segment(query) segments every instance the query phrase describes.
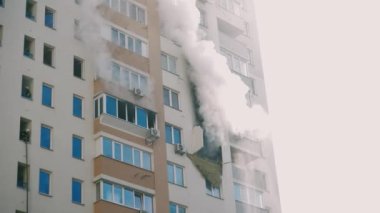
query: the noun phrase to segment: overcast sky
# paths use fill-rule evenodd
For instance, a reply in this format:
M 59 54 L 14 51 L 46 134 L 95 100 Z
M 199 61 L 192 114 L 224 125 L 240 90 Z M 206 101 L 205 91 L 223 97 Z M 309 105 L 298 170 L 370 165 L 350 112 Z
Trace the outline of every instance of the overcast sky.
M 274 142 L 281 200 L 283 213 L 335 213 L 380 212 L 380 0 L 255 0 L 263 63 L 271 117 L 273 124 Z

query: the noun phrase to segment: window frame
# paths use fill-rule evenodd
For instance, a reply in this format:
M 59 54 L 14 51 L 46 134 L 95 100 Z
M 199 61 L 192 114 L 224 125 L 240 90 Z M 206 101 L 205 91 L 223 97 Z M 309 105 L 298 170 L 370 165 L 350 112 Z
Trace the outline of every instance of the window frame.
M 207 194 L 213 197 L 217 198 L 221 198 L 221 188 L 220 186 L 216 186 L 212 185 L 212 184 L 209 180 L 205 179 L 206 193 Z M 208 187 L 209 184 L 211 188 Z
M 163 96 L 164 101 L 164 105 L 172 108 L 176 110 L 180 111 L 181 107 L 181 105 L 179 95 L 181 93 L 170 88 L 164 86 L 163 88 L 163 92 L 164 98 Z M 165 98 L 165 90 L 167 90 L 169 95 L 169 103 L 166 103 Z M 173 94 L 176 94 L 177 98 L 177 103 L 178 107 L 174 105 L 173 96 Z
M 25 17 L 30 20 L 35 21 L 36 21 L 37 17 L 37 1 L 33 0 L 26 0 L 25 13 Z M 30 10 L 32 11 L 28 11 L 28 6 L 31 6 Z M 31 13 L 28 13 L 29 12 Z
M 181 213 L 180 208 L 184 209 L 183 213 L 187 213 L 186 212 L 187 207 L 183 205 L 173 202 L 169 201 L 169 212 L 172 213 L 171 210 L 170 206 L 173 205 L 171 206 L 175 206 L 176 209 L 174 213 Z
M 33 100 L 33 89 L 34 79 L 31 77 L 24 75 L 22 75 L 21 84 L 21 97 L 26 99 L 29 100 Z M 28 97 L 29 96 L 31 97 Z
M 75 178 L 72 178 L 72 189 L 71 202 L 75 204 L 83 205 L 83 194 L 84 196 L 83 189 L 83 181 L 79 179 Z M 80 193 L 79 197 L 80 201 L 79 202 L 73 199 L 75 198 L 74 191 L 74 183 L 79 183 L 79 187 Z
M 53 92 L 54 86 L 51 85 L 43 82 L 42 84 L 42 88 L 41 103 L 42 105 L 50 108 L 54 108 L 53 105 L 54 101 L 53 97 Z M 49 95 L 45 93 L 45 89 L 43 88 L 48 88 L 50 89 L 50 97 L 48 97 L 46 98 L 50 99 L 50 103 L 45 103 L 45 95 Z
M 55 10 L 51 8 L 46 6 L 45 8 L 44 15 L 44 26 L 51 29 L 55 30 L 56 14 L 56 10 Z M 48 12 L 51 16 L 51 20 L 48 20 L 47 20 L 48 13 L 47 15 Z M 50 21 L 48 22 L 46 21 Z M 51 24 L 50 22 L 51 21 Z
M 84 141 L 83 137 L 73 134 L 72 137 L 72 158 L 80 160 L 84 160 L 83 153 L 83 139 Z M 75 142 L 74 139 L 78 139 L 80 144 L 80 155 L 79 157 L 75 155 L 74 142 Z
M 49 171 L 44 169 L 40 169 L 39 172 L 39 186 L 38 190 L 40 195 L 51 196 L 52 194 L 52 188 L 51 190 L 52 183 L 51 185 L 52 181 L 52 172 Z M 43 173 L 47 175 L 48 179 L 47 188 L 48 186 L 48 193 L 42 192 L 41 189 L 41 173 Z
M 34 60 L 35 52 L 35 38 L 31 37 L 27 35 L 24 35 L 23 53 L 23 55 L 26 57 Z M 28 41 L 28 46 L 27 44 Z
M 100 140 L 101 140 L 101 155 L 118 161 L 126 164 L 130 165 L 149 171 L 153 171 L 152 153 L 145 150 L 140 149 L 129 144 L 123 143 L 115 140 L 108 137 L 102 136 Z M 111 156 L 106 153 L 105 152 L 105 147 L 104 143 L 107 142 L 111 142 Z M 125 147 L 130 148 L 131 152 L 131 157 L 130 155 L 131 162 L 128 162 L 127 158 L 125 155 L 124 150 L 125 152 Z M 120 157 L 117 158 L 116 155 L 115 148 L 115 144 L 120 145 Z M 149 160 L 145 162 L 144 154 L 146 154 L 149 156 Z M 136 152 L 139 152 L 138 161 L 139 163 L 136 162 Z M 146 162 L 149 162 L 149 168 L 146 168 L 145 165 Z
M 28 165 L 24 163 L 18 162 L 17 167 L 17 175 L 16 184 L 18 188 L 25 190 L 29 190 L 29 176 L 29 165 Z M 20 165 L 22 168 L 22 173 L 21 175 L 19 172 Z M 23 179 L 21 183 L 20 184 L 19 179 L 22 174 L 22 178 Z
M 171 140 L 169 141 L 166 140 L 167 138 L 168 137 L 165 137 L 165 141 L 168 144 L 174 144 L 172 145 L 178 144 L 182 144 L 182 130 L 181 128 L 176 126 L 169 123 L 165 123 L 165 136 L 166 136 L 167 136 L 166 133 L 166 129 L 167 127 L 171 129 L 170 131 L 171 135 Z M 176 143 L 175 138 L 175 131 L 173 130 L 177 130 L 179 133 L 179 143 Z
M 235 182 L 233 183 L 234 191 L 234 199 L 237 201 L 255 206 L 255 207 L 264 208 L 264 201 L 263 196 L 264 192 L 263 191 L 256 188 L 241 184 L 242 183 Z M 259 197 L 258 203 L 255 202 L 257 194 L 261 195 Z M 237 190 L 236 192 L 238 186 L 239 192 L 239 200 L 236 196 Z
M 168 183 L 175 184 L 175 185 L 184 187 L 185 185 L 184 168 L 186 167 L 168 161 L 167 163 Z M 172 166 L 173 168 L 173 181 L 170 180 L 169 173 L 169 166 Z M 182 175 L 181 174 L 182 179 L 177 179 L 180 177 L 177 177 L 177 170 L 180 170 Z
M 44 42 L 43 49 L 43 64 L 53 68 L 55 68 L 55 47 L 49 44 L 45 43 Z M 48 54 L 51 56 L 46 55 L 44 54 Z M 50 50 L 50 55 L 49 53 Z M 50 61 L 49 59 L 50 56 Z
M 40 127 L 40 148 L 41 148 L 52 151 L 53 150 L 52 146 L 53 148 L 53 127 L 50 126 L 42 123 Z M 45 146 L 43 139 L 42 133 L 43 135 L 43 129 L 49 130 L 48 135 L 49 133 L 49 137 L 48 146 Z
M 73 59 L 73 76 L 79 79 L 83 80 L 85 79 L 84 76 L 84 59 L 81 58 L 77 56 L 74 56 Z M 80 76 L 78 76 L 74 73 L 76 73 L 76 62 L 77 60 L 80 64 L 79 63 L 80 67 Z
M 74 94 L 73 97 L 73 110 L 72 115 L 75 117 L 79 118 L 84 119 L 84 115 L 83 117 L 84 111 L 83 106 L 84 98 L 81 96 Z M 80 100 L 80 115 L 77 115 L 75 112 L 75 99 Z
M 171 73 L 173 74 L 177 74 L 177 57 L 174 56 L 165 52 L 161 51 L 161 69 Z M 171 64 L 170 61 L 173 61 L 174 69 L 174 71 L 170 65 Z M 164 59 L 166 66 L 166 67 L 162 64 Z
M 143 57 L 148 58 L 149 56 L 149 47 L 148 42 L 144 39 L 136 36 L 131 33 L 125 32 L 113 26 L 110 27 L 111 31 L 111 42 L 120 47 L 126 49 L 135 54 Z M 141 42 L 141 51 L 142 52 L 138 51 L 138 48 L 137 44 Z M 123 37 L 124 39 L 122 40 L 119 38 Z M 129 42 L 131 41 L 132 43 Z

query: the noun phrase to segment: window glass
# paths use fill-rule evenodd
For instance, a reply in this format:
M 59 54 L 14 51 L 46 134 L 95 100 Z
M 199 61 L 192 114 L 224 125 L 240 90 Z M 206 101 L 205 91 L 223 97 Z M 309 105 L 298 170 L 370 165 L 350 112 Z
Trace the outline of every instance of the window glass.
M 165 139 L 166 143 L 172 144 L 170 143 L 172 143 L 172 130 L 171 126 L 170 126 L 167 124 L 165 124 Z
M 132 89 L 137 88 L 139 88 L 139 83 L 138 74 L 137 74 L 133 72 L 131 72 L 131 87 Z
M 167 58 L 168 56 L 162 53 L 161 54 L 161 68 L 165 70 L 168 70 L 168 63 Z
M 82 99 L 78 97 L 74 96 L 73 99 L 73 115 L 77 117 L 82 117 Z
M 79 159 L 83 158 L 82 157 L 82 139 L 78 137 L 74 136 L 72 138 L 72 157 Z
M 170 203 L 169 210 L 170 208 L 170 213 L 177 213 L 176 208 L 177 207 L 176 204 Z
M 172 91 L 171 93 L 172 97 L 172 107 L 176 109 L 179 109 L 179 105 L 178 94 Z
M 46 8 L 45 9 L 45 26 L 52 28 L 54 27 L 54 11 L 50 9 Z
M 132 153 L 132 147 L 128 145 L 123 145 L 123 161 L 130 164 L 133 164 Z
M 82 192 L 81 187 L 82 183 L 80 181 L 76 180 L 72 180 L 72 202 L 79 203 L 83 202 L 82 201 Z
M 126 45 L 125 34 L 121 33 L 119 34 L 120 38 L 120 46 L 124 48 L 126 47 Z
M 120 3 L 120 12 L 126 15 L 127 15 L 127 1 L 125 0 L 121 0 Z
M 170 106 L 170 94 L 169 89 L 165 88 L 163 90 L 164 100 L 164 104 L 168 106 Z
M 18 163 L 17 174 L 17 187 L 21 187 L 20 188 L 26 189 L 28 183 L 27 176 L 27 165 L 20 163 Z
M 137 108 L 137 125 L 138 125 L 142 127 L 147 128 L 147 114 L 146 110 L 145 110 L 141 108 Z
M 112 80 L 115 81 L 120 81 L 120 66 L 118 64 L 114 63 L 112 63 Z
M 144 210 L 148 212 L 149 213 L 153 213 L 153 200 L 151 196 L 145 195 L 144 196 Z
M 173 127 L 174 142 L 174 144 L 181 144 L 181 140 L 180 129 Z
M 138 8 L 138 22 L 144 24 L 145 24 L 145 10 L 141 9 L 143 8 Z
M 113 198 L 114 202 L 121 204 L 122 204 L 122 187 L 118 185 L 114 185 L 114 194 Z
M 82 67 L 83 61 L 81 59 L 74 57 L 73 68 L 73 75 L 76 77 L 80 78 L 84 77 L 82 75 Z
M 148 82 L 147 83 L 147 78 L 143 76 L 140 75 L 140 88 L 145 92 L 147 92 Z
M 43 148 L 50 149 L 51 147 L 51 129 L 48 127 L 43 125 L 41 126 L 40 139 L 40 146 Z
M 178 213 L 185 213 L 186 211 L 184 207 L 178 206 L 178 211 L 179 209 Z
M 151 157 L 150 153 L 144 152 L 143 153 L 143 168 L 149 170 L 151 170 Z
M 103 199 L 109 201 L 113 201 L 112 198 L 112 184 L 106 183 L 108 182 L 103 182 Z
M 135 5 L 131 3 L 130 3 L 129 7 L 130 11 L 129 9 L 129 15 L 132 19 L 137 20 L 137 16 L 136 11 L 137 10 L 136 5 Z
M 112 35 L 112 42 L 113 42 L 117 44 L 118 42 L 118 31 L 114 28 L 112 28 L 111 35 L 112 33 L 111 37 Z
M 142 41 L 138 39 L 135 39 L 135 51 L 134 52 L 140 55 L 142 55 Z
M 45 84 L 43 84 L 42 89 L 42 103 L 43 105 L 51 107 L 52 105 L 52 88 L 49 86 Z
M 39 177 L 39 192 L 45 194 L 50 194 L 50 173 L 46 172 L 47 171 L 40 170 Z
M 136 149 L 134 149 L 134 165 L 140 167 L 141 167 L 141 151 L 140 151 Z
M 129 207 L 134 207 L 134 203 L 133 198 L 134 200 L 134 195 L 133 191 L 130 190 L 126 188 L 124 188 L 124 204 Z
M 141 194 L 137 192 L 136 191 L 134 196 L 135 198 L 135 208 L 137 209 L 141 209 L 142 205 L 142 194 Z
M 134 41 L 132 37 L 128 36 L 128 49 L 133 52 L 134 50 Z
M 175 170 L 176 175 L 175 173 L 176 184 L 180 185 L 184 185 L 183 174 L 183 169 L 181 167 L 177 167 L 176 165 Z
M 103 155 L 107 156 L 108 157 L 112 158 L 112 140 L 108 138 L 103 137 Z
M 172 164 L 168 164 L 167 166 L 168 180 L 170 183 L 175 183 L 174 176 L 174 166 Z
M 122 101 L 118 100 L 118 118 L 125 120 L 126 120 L 126 103 Z
M 121 144 L 117 143 L 114 143 L 114 159 L 122 161 L 121 160 Z
M 112 116 L 116 116 L 116 99 L 110 96 L 106 96 L 106 110 L 107 114 L 114 115 Z

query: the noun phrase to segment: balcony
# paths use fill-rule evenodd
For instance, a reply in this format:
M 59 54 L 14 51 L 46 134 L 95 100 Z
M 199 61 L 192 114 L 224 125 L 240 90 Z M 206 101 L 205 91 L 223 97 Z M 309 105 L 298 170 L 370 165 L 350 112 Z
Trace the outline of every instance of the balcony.
M 240 17 L 229 11 L 221 7 L 220 6 L 218 10 L 216 10 L 216 11 L 218 27 L 219 31 L 225 33 L 231 37 L 234 38 L 244 33 L 245 28 L 245 24 L 244 20 Z
M 103 213 L 107 212 L 118 213 L 138 213 L 141 211 L 139 210 L 138 210 L 130 208 L 120 205 L 110 202 L 102 200 L 99 200 L 94 203 L 94 213 Z
M 242 141 L 238 142 L 234 142 L 230 143 L 231 149 L 232 162 L 239 165 L 246 165 L 255 160 L 262 157 L 262 147 L 260 142 L 251 141 L 245 142 L 247 141 Z
M 234 54 L 239 55 L 239 56 L 248 60 L 250 58 L 250 54 L 247 48 L 247 45 L 246 45 L 242 43 L 222 32 L 220 32 L 219 35 L 219 39 L 220 47 L 234 53 Z
M 237 201 L 236 202 L 236 213 L 270 213 L 270 210 L 266 208 L 262 208 L 250 205 Z
M 155 189 L 155 180 L 154 173 L 122 162 L 103 156 L 99 156 L 94 159 L 94 175 L 95 177 L 99 175 L 103 174 L 114 177 L 121 180 L 127 181 L 127 182 L 146 187 L 146 188 Z

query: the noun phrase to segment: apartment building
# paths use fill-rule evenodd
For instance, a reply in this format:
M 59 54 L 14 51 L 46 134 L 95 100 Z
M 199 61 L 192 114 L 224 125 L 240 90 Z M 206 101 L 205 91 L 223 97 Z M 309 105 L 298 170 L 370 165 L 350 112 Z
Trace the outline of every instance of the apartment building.
M 259 141 L 231 137 L 227 145 L 209 144 L 199 111 L 193 84 L 187 73 L 192 68 L 182 51 L 182 47 L 160 32 L 160 20 L 157 5 L 161 1 L 143 0 L 68 1 L 40 0 L 0 0 L 0 109 L 2 145 L 0 156 L 0 211 L 5 213 L 40 212 L 104 212 L 191 213 L 236 212 L 281 213 L 271 140 Z M 265 90 L 252 5 L 252 1 L 220 0 L 203 0 L 196 3 L 201 15 L 199 33 L 203 38 L 214 41 L 216 50 L 226 57 L 228 65 L 233 73 L 239 76 L 251 91 L 246 95 L 248 104 L 259 104 L 266 108 Z

